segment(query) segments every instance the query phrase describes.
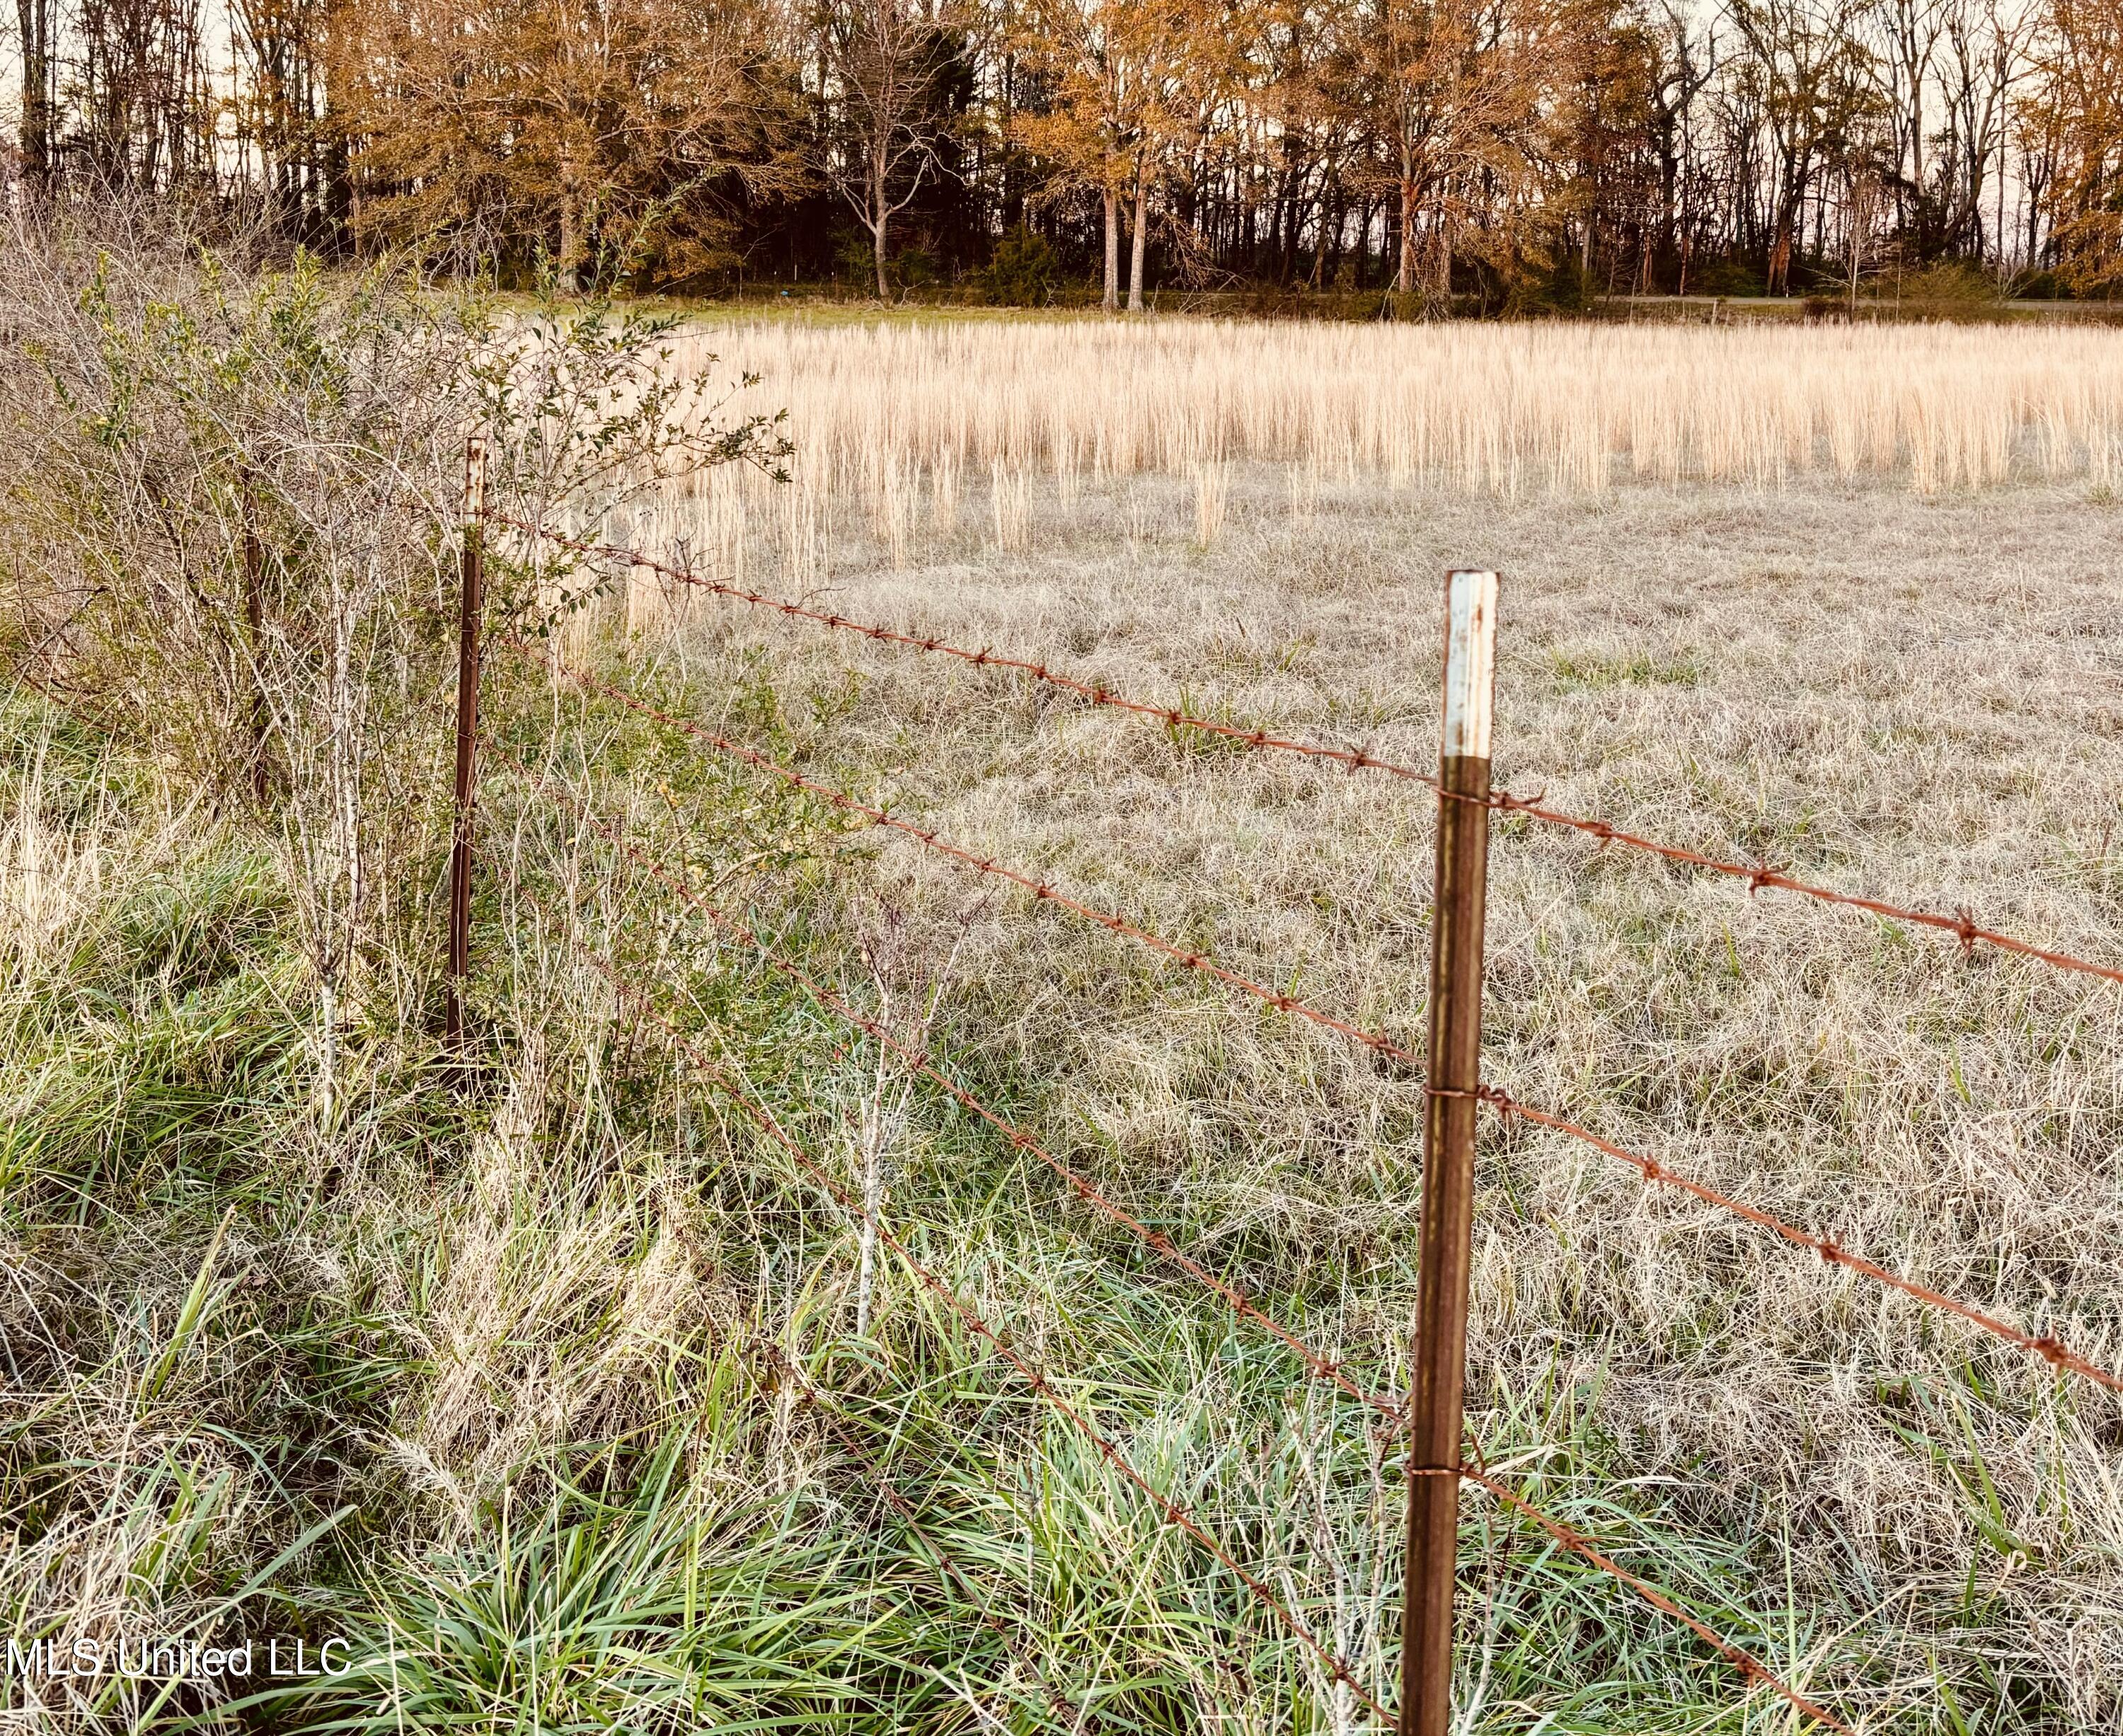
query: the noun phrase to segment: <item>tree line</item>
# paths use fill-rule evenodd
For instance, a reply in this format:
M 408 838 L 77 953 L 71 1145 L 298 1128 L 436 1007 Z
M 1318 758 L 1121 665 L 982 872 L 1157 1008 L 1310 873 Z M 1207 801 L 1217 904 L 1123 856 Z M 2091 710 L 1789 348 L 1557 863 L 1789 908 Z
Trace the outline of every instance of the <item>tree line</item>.
M 1843 292 L 1942 272 L 2037 293 L 2109 294 L 2123 273 L 2123 0 L 16 0 L 18 122 L 6 171 L 18 200 L 67 199 L 120 189 L 223 201 L 317 251 L 413 247 L 445 265 L 502 277 L 697 290 L 837 279 L 878 293 L 975 280 L 1001 299 L 1038 301 L 1076 282 L 1132 308 L 1154 287 L 1390 291 L 1434 303 L 1569 303 L 1608 293 Z

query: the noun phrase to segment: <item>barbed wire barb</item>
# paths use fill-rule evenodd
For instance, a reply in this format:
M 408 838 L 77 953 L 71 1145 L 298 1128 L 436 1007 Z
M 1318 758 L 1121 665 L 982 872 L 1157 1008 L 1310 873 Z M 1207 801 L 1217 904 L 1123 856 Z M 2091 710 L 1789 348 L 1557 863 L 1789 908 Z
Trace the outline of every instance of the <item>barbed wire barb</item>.
M 1365 749 L 1341 748 L 1269 734 L 1263 728 L 1248 729 L 1114 693 L 1100 683 L 1065 675 L 1037 661 L 971 650 L 939 640 L 846 619 L 660 562 L 640 550 L 578 539 L 545 526 L 499 514 L 490 514 L 490 521 L 588 556 L 641 566 L 709 593 L 873 640 L 965 662 L 975 667 L 1006 669 L 1076 695 L 1090 704 L 1156 719 L 1171 729 L 1184 728 L 1255 748 L 1341 763 L 1351 771 L 1373 770 L 1459 800 L 1482 800 L 1497 811 L 1519 814 L 1558 828 L 1570 829 L 1684 866 L 1746 881 L 1751 890 L 1775 889 L 1954 935 L 1968 951 L 1978 942 L 2059 969 L 2123 985 L 2123 969 L 2054 949 L 2046 949 L 1975 922 L 1965 908 L 1949 916 L 1835 890 L 1797 879 L 1783 870 L 1722 859 L 1626 832 L 1600 819 L 1570 814 L 1548 805 L 1544 795 L 1523 798 L 1502 789 L 1474 799 L 1444 791 L 1432 772 L 1380 758 Z
M 631 861 L 718 927 L 743 940 L 771 968 L 795 982 L 822 1006 L 886 1045 L 963 1105 L 1005 1133 L 1013 1146 L 1043 1160 L 1077 1192 L 1228 1302 L 1241 1316 L 1269 1332 L 1318 1374 L 1330 1379 L 1347 1394 L 1404 1428 L 1407 1415 L 1402 1405 L 1358 1387 L 1338 1360 L 1327 1357 L 1259 1308 L 1238 1288 L 1208 1274 L 1160 1232 L 1152 1231 L 1114 1205 L 1024 1130 L 990 1109 L 874 1020 L 861 1014 L 752 932 L 749 927 L 700 896 L 675 872 L 616 832 L 572 791 L 528 766 L 505 747 L 502 750 L 541 793 L 563 802 Z M 1758 1681 L 1805 1715 L 1847 1736 L 1849 1727 L 1790 1688 L 1771 1672 L 1642 1579 L 1622 1568 L 1572 1527 L 1555 1520 L 1483 1470 L 1470 1472 L 1463 1466 L 1433 1474 L 1460 1476 L 1525 1515 L 1567 1548 L 1657 1609 L 1688 1626 L 1751 1681 Z M 1353 1688 L 1383 1718 L 1391 1718 L 1358 1687 Z
M 966 1328 L 989 1344 L 1049 1406 L 1079 1429 L 1108 1465 L 1153 1501 L 1169 1524 L 1185 1532 L 1236 1577 L 1254 1598 L 1314 1654 L 1332 1678 L 1344 1684 L 1387 1725 L 1393 1716 L 1361 1683 L 1343 1659 L 1327 1647 L 1267 1584 L 1239 1562 L 1188 1508 L 1153 1484 L 1086 1415 L 1061 1396 L 1042 1368 L 1019 1354 L 1009 1340 L 912 1252 L 902 1238 L 866 1203 L 856 1199 L 781 1127 L 777 1119 L 738 1085 L 727 1067 L 710 1058 L 644 992 L 626 982 L 611 962 L 593 954 L 596 966 L 619 997 L 661 1026 L 691 1059 L 701 1077 L 715 1086 L 851 1217 L 860 1218 L 896 1254 L 911 1274 L 956 1314 Z

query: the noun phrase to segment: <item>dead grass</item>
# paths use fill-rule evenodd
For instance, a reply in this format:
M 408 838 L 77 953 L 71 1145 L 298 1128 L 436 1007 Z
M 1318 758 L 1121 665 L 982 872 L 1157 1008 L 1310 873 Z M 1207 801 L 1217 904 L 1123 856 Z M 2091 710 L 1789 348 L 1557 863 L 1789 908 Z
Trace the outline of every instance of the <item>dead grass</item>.
M 2123 338 L 2107 330 L 1868 326 L 1830 330 L 1518 324 L 1360 326 L 1207 321 L 871 324 L 738 319 L 700 326 L 673 346 L 679 366 L 700 368 L 710 350 L 741 357 L 804 431 L 803 472 L 818 488 L 878 495 L 944 461 L 969 469 L 1038 470 L 1058 480 L 1182 474 L 1230 460 L 1289 462 L 1344 481 L 1511 495 L 1601 493 L 1624 479 L 1729 481 L 1768 487 L 1808 475 L 1894 479 L 1922 493 L 2028 476 L 2116 485 L 2123 457 Z
M 965 531 L 900 560 L 843 519 L 822 606 L 972 645 L 1050 657 L 1116 688 L 1422 761 L 1433 739 L 1439 580 L 1448 564 L 1494 564 L 1507 575 L 1497 755 L 1508 782 L 1641 831 L 1984 919 L 2100 958 L 2123 957 L 2123 710 L 2116 704 L 2116 507 L 2081 485 L 1927 495 L 1816 481 L 1769 494 L 1687 484 L 1536 504 L 1331 482 L 1296 519 L 1282 467 L 1235 466 L 1222 536 L 1206 535 L 1199 481 L 1138 475 L 1031 491 L 1022 553 Z M 1684 1201 L 1554 1137 L 1490 1132 L 1485 1153 L 1473 1344 L 1481 1432 L 1544 1394 L 1610 1447 L 1601 1474 L 1627 1480 L 1676 1530 L 1783 1546 L 1796 1600 L 1860 1622 L 1905 1694 L 1938 1705 L 1936 1679 L 2024 1673 L 2059 1698 L 2041 1728 L 2114 1728 L 2123 1701 L 2123 1513 L 2115 1401 Z M 1503 1084 L 1951 1293 L 2121 1358 L 2123 1049 L 2114 992 L 1788 899 L 1759 898 L 1511 821 L 1493 866 L 1488 1071 Z M 1272 758 L 1174 745 L 1160 731 L 960 669 L 730 608 L 685 636 L 691 664 L 756 656 L 799 725 L 788 750 L 977 847 L 1415 1043 L 1422 1028 L 1430 818 L 1421 791 Z M 1391 1362 L 1404 1327 L 1418 1165 L 1417 1095 L 1333 1040 L 1167 973 L 1090 926 L 1006 898 L 980 907 L 961 948 L 955 1039 L 1041 1087 L 1104 1180 L 1276 1288 L 1333 1295 L 1329 1335 Z M 876 866 L 840 882 L 851 913 L 883 898 L 943 937 L 967 919 L 963 878 L 902 841 L 882 842 Z

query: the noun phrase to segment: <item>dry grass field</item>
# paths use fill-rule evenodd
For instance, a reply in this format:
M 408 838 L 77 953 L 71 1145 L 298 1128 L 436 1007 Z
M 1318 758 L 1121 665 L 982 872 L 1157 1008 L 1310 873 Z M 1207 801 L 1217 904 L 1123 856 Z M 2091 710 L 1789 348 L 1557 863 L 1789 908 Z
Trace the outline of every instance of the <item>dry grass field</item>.
M 958 644 L 1043 657 L 1119 691 L 1420 763 L 1434 748 L 1441 575 L 1454 564 L 1505 573 L 1497 772 L 1510 786 L 1656 837 L 1990 922 L 2104 959 L 2123 951 L 2123 523 L 2111 493 L 2123 349 L 2107 333 L 1146 331 L 886 328 L 813 332 L 797 325 L 703 335 L 795 406 L 799 473 L 822 476 L 810 603 Z M 2058 1728 L 2107 1726 L 2123 1702 L 2123 1535 L 2114 1400 L 1991 1345 L 1554 1137 L 1518 1133 L 1488 1152 L 1474 1352 L 1493 1433 L 1560 1404 L 1660 1525 L 1764 1541 L 1779 1617 L 1807 1626 L 1793 1666 L 1825 1692 L 1853 1623 L 1902 1690 L 1967 1663 L 2050 1682 Z M 1489 1067 L 1507 1086 L 1947 1292 L 2090 1343 L 2123 1346 L 2118 1008 L 2112 989 L 1958 953 L 1950 941 L 1696 879 L 1516 821 L 1503 828 L 1493 861 Z M 638 573 L 630 603 L 644 649 L 715 695 L 740 667 L 772 687 L 806 769 L 1330 1008 L 1414 1042 L 1422 1026 L 1431 798 L 1389 781 L 1177 742 L 1141 720 L 1074 711 L 1016 683 L 696 598 L 661 640 L 669 588 Z M 1418 1087 L 1380 1078 L 1360 1051 L 1148 962 L 1091 926 L 993 894 L 898 838 L 843 894 L 854 927 L 891 910 L 950 971 L 955 1032 L 1036 1077 L 1127 1199 L 1315 1283 L 1335 1273 L 1334 1337 L 1391 1360 L 1409 1307 Z M 660 555 L 699 548 L 769 587 L 806 572 L 771 519 L 746 544 L 677 504 L 612 529 Z M 1985 1652 L 1994 1621 L 2017 1635 L 2013 1659 Z
M 1392 1700 L 1403 1485 L 1394 1443 L 1263 1335 L 1073 1202 L 1052 1176 L 629 870 L 523 764 L 590 805 L 828 978 L 1117 1199 L 1346 1359 L 1369 1388 L 1404 1377 L 1413 1297 L 1422 1086 L 1343 1041 L 819 805 L 497 650 L 487 678 L 475 1021 L 487 1034 L 473 1109 L 438 1097 L 386 985 L 347 1013 L 336 1106 L 322 1114 L 274 852 L 62 720 L 12 712 L 0 856 L 11 1130 L 1 1323 L 26 1393 L 1 1436 L 0 1609 L 12 1626 L 273 1619 L 353 1636 L 363 1667 L 237 1715 L 271 1728 L 1353 1732 L 1375 1726 L 1350 1694 L 728 1105 L 569 943 L 617 959 L 674 1021 Z M 2123 959 L 2123 341 L 2091 331 L 1403 330 L 800 323 L 707 327 L 670 346 L 790 406 L 794 482 L 717 472 L 603 516 L 580 500 L 570 523 L 839 612 L 1021 656 L 1117 690 L 1420 764 L 1435 752 L 1441 587 L 1452 565 L 1502 572 L 1498 777 L 1632 830 L 1941 910 L 2103 960 Z M 1545 1133 L 1484 1125 L 1477 1220 L 1469 1428 L 1488 1463 L 1868 1736 L 2123 1731 L 2123 1407 L 2092 1386 Z M 2116 990 L 1947 939 L 1662 866 L 1522 819 L 1501 821 L 1492 853 L 1486 1069 L 1513 1092 L 2106 1364 L 2123 1363 L 2123 1005 Z M 1418 786 L 1179 735 L 991 671 L 831 634 L 694 593 L 640 569 L 556 636 L 560 655 L 1237 969 L 1420 1048 L 1433 803 Z M 1470 1490 L 1463 1505 L 1463 1729 L 1486 1736 L 1788 1733 L 1807 1723 L 1631 1596 Z M 194 1702 L 25 1702 L 18 1726 L 158 1729 Z
M 732 470 L 705 473 L 676 491 L 674 524 L 730 565 L 753 543 L 773 547 L 785 576 L 815 581 L 828 563 L 821 547 L 858 497 L 876 542 L 895 565 L 940 533 L 981 530 L 1007 551 L 1031 547 L 1030 498 L 1040 490 L 1066 507 L 1085 488 L 1164 475 L 1192 481 L 1197 541 L 1214 541 L 1235 474 L 1249 463 L 1277 465 L 1287 510 L 1302 521 L 1327 499 L 1380 486 L 1394 493 L 1480 493 L 1511 500 L 1605 493 L 1625 483 L 1702 481 L 1775 489 L 1815 478 L 1933 493 L 2031 480 L 2115 488 L 2123 477 L 2123 357 L 2109 331 L 2052 327 L 2009 331 L 1933 326 L 1796 329 L 1538 326 L 1368 326 L 996 321 L 827 325 L 781 319 L 697 329 L 671 346 L 679 369 L 715 373 L 712 355 L 757 373 L 800 435 L 793 486 L 768 498 Z

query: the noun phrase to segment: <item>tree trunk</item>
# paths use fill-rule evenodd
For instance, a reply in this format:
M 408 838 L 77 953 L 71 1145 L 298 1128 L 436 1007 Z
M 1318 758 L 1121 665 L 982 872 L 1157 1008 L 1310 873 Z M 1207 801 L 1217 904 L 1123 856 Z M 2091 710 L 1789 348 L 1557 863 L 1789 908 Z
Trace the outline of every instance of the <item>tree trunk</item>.
M 1998 189 L 1996 205 L 1997 220 L 1994 237 L 1997 253 L 1997 265 L 2001 292 L 2007 287 L 2008 273 L 2005 181 L 2007 169 L 2005 135 L 2002 126 L 1999 132 Z
M 1118 311 L 1118 195 L 1109 177 L 1104 191 L 1104 270 L 1102 307 L 1108 312 Z
M 1802 234 L 1803 213 L 1803 182 L 1788 174 L 1776 197 L 1767 265 L 1765 289 L 1770 295 L 1788 294 L 1791 265 L 1794 249 Z
M 1133 204 L 1129 286 L 1127 307 L 1132 314 L 1143 312 L 1143 282 L 1145 263 L 1146 218 L 1146 174 L 1139 164 L 1136 179 Z
M 1286 166 L 1277 191 L 1272 221 L 1271 244 L 1276 250 L 1277 288 L 1286 291 L 1293 280 L 1301 218 L 1301 192 L 1295 171 Z M 1283 145 L 1286 165 L 1294 148 L 1286 136 Z
M 1013 144 L 1017 63 L 1015 54 L 1005 54 L 1001 74 L 1001 110 L 998 135 L 1002 142 L 1000 152 L 1001 192 L 1000 204 L 1002 226 L 1005 233 L 1024 225 L 1023 182 L 1018 167 L 1017 148 Z
M 25 177 L 39 196 L 47 192 L 50 164 L 50 0 L 16 0 L 21 40 L 21 103 L 20 145 Z
M 565 143 L 561 147 L 560 164 L 560 230 L 557 269 L 558 286 L 565 293 L 579 293 L 582 288 L 582 265 L 587 246 L 582 231 L 582 202 L 580 181 L 572 145 Z
M 887 234 L 889 216 L 882 150 L 873 152 L 873 165 L 870 174 L 870 195 L 874 219 L 870 225 L 873 241 L 873 260 L 876 293 L 880 302 L 888 298 L 886 264 L 887 256 Z
M 1396 289 L 1402 296 L 1412 293 L 1414 289 L 1413 223 L 1416 199 L 1414 181 L 1404 155 L 1400 184 L 1400 213 L 1399 251 Z

